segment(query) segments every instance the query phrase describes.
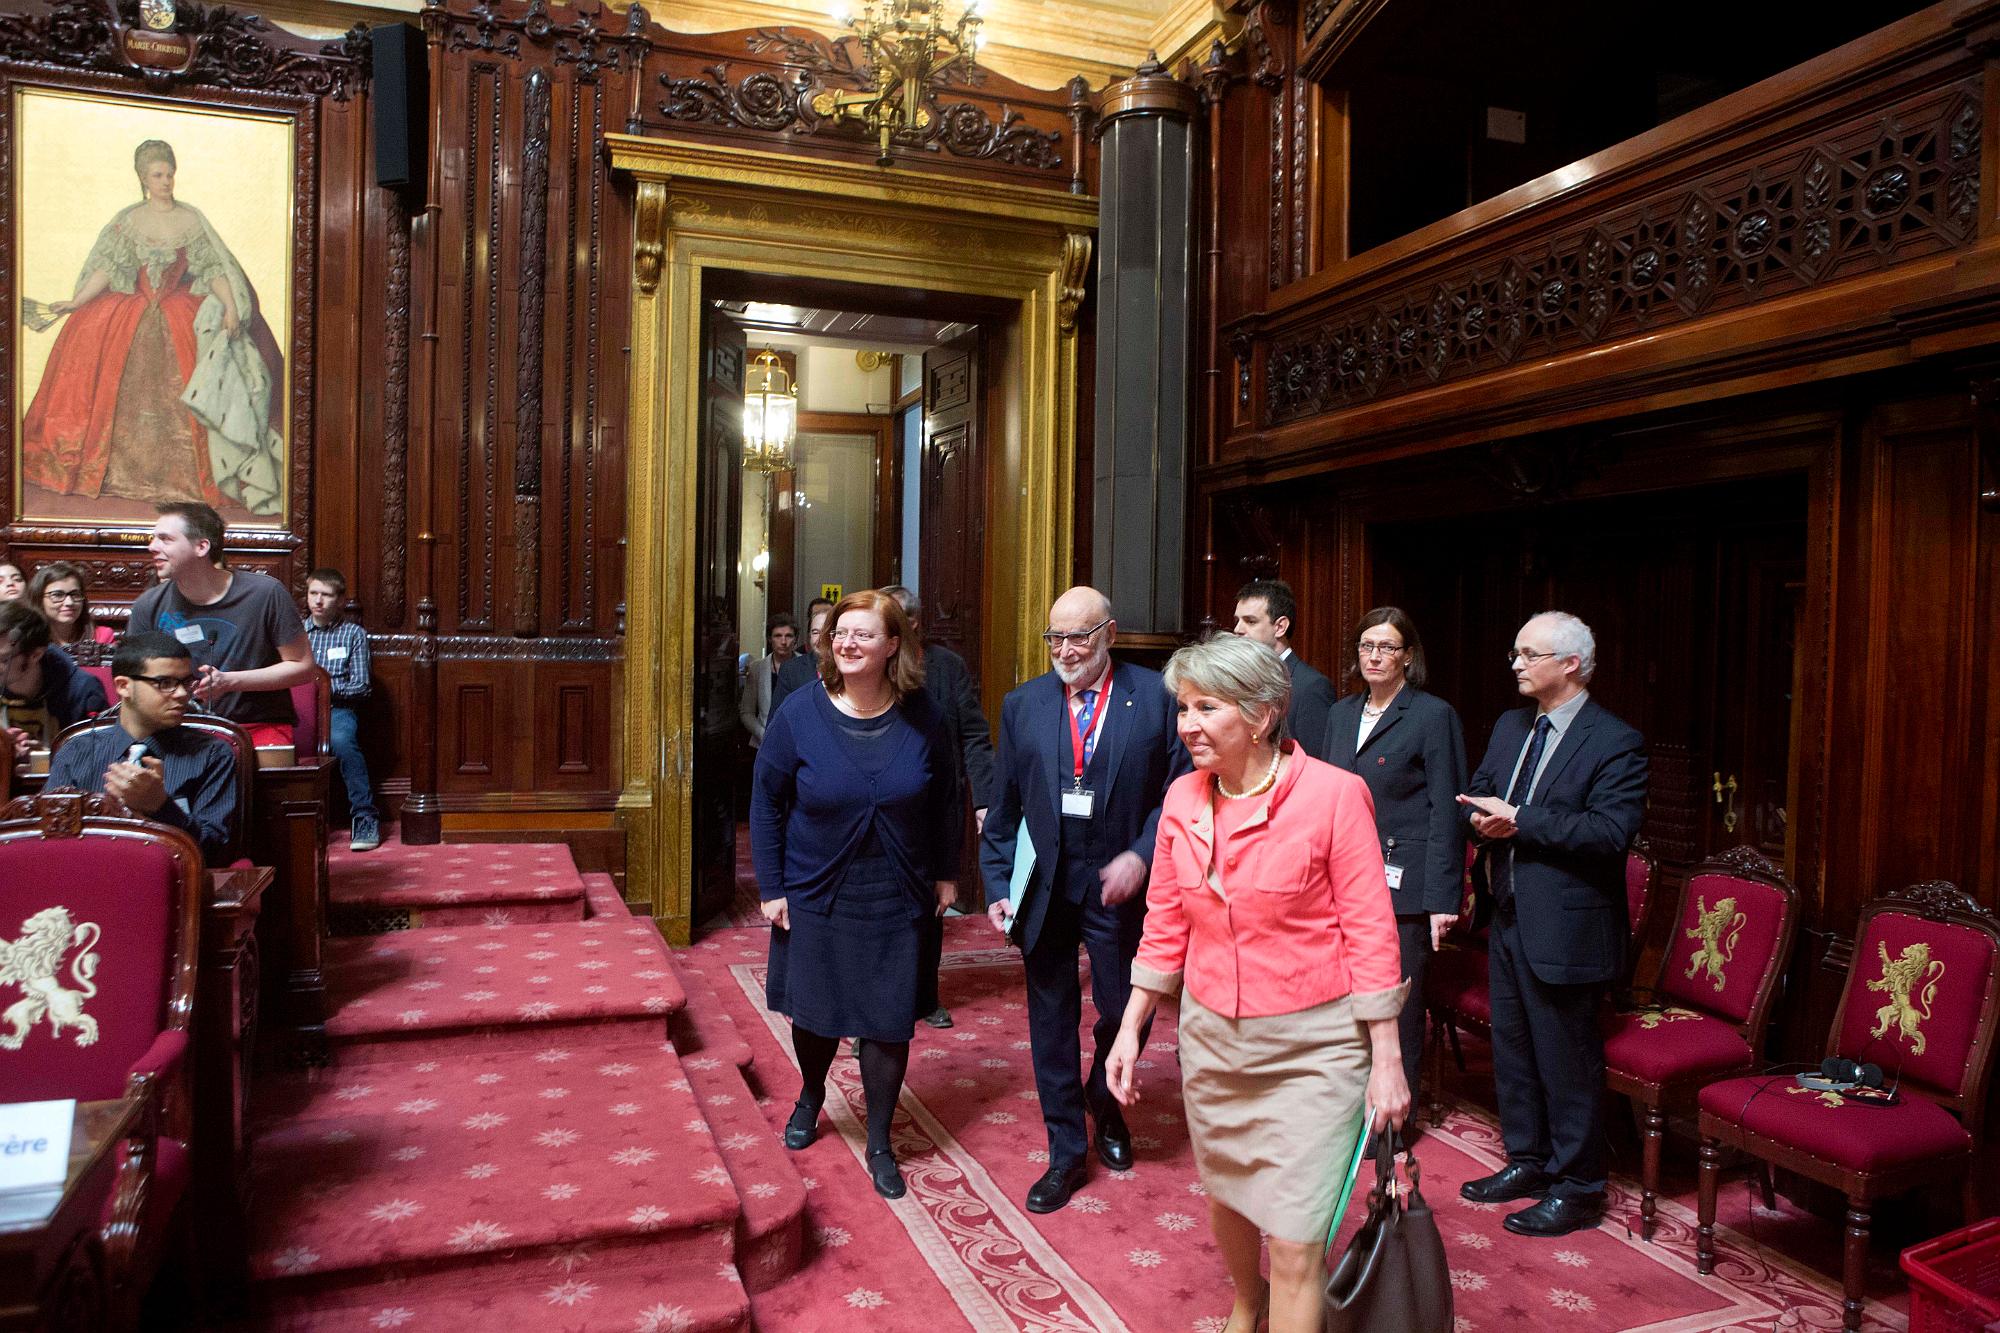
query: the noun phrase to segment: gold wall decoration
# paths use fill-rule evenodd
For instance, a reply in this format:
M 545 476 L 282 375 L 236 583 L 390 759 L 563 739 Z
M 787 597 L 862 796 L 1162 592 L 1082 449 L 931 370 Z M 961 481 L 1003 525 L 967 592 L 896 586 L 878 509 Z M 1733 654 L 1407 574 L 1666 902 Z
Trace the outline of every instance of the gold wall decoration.
M 1079 246 L 1097 227 L 1098 201 L 1063 191 L 692 142 L 607 134 L 612 167 L 637 185 L 628 410 L 627 645 L 622 684 L 620 821 L 627 833 L 628 896 L 647 903 L 672 942 L 686 942 L 690 928 L 694 853 L 692 807 L 696 477 L 703 277 L 711 271 L 736 271 L 1000 298 L 1013 306 L 1004 337 L 1012 371 L 990 390 L 1001 395 L 1006 426 L 989 441 L 988 575 L 981 671 L 990 711 L 1013 683 L 1047 669 L 1039 635 L 1048 603 L 1072 578 L 1077 362 L 1074 326 L 1062 318 Z

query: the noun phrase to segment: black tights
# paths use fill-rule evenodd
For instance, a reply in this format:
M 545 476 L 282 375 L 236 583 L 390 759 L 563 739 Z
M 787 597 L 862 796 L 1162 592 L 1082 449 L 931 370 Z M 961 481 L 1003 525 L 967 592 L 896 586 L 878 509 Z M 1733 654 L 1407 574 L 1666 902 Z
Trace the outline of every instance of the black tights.
M 861 1042 L 860 1065 L 867 1110 L 869 1153 L 890 1151 L 890 1126 L 907 1069 L 910 1042 L 891 1043 L 869 1039 Z M 827 1077 L 839 1049 L 839 1038 L 819 1035 L 794 1022 L 792 1026 L 794 1046 L 804 1081 L 799 1103 L 815 1110 L 824 1103 Z

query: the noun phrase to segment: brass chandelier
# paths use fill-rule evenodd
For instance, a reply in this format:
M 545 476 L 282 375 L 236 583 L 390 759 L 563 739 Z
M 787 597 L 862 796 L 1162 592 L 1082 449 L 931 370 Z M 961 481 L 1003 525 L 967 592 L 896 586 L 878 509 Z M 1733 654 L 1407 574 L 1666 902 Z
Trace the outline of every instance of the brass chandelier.
M 931 88 L 953 65 L 973 66 L 980 43 L 979 0 L 969 0 L 954 27 L 946 28 L 939 5 L 928 0 L 867 0 L 859 16 L 845 19 L 861 43 L 873 81 L 872 90 L 855 92 L 822 91 L 812 99 L 812 109 L 823 118 L 860 120 L 878 138 L 878 165 L 892 164 L 891 141 L 898 136 L 926 133 L 933 120 L 928 104 Z
M 746 375 L 743 423 L 743 466 L 749 472 L 768 475 L 794 466 L 793 449 L 797 428 L 797 387 L 775 352 L 768 348 L 755 357 Z

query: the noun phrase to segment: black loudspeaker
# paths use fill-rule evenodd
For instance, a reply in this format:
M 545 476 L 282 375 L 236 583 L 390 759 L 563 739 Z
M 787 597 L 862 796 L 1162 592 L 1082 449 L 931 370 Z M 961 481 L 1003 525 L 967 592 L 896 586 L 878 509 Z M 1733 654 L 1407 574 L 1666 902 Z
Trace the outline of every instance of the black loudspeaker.
M 376 178 L 379 185 L 421 194 L 426 184 L 428 99 L 427 55 L 424 35 L 418 28 L 403 23 L 375 26 L 371 32 L 372 69 L 371 103 L 373 110 Z

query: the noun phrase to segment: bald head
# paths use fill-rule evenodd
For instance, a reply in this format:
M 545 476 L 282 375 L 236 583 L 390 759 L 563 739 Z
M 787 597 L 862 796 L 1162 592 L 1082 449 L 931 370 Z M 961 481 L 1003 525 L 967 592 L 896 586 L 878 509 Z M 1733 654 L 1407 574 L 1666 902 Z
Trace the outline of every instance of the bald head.
M 1072 627 L 1066 622 L 1080 621 L 1083 626 L 1094 625 L 1111 617 L 1112 611 L 1109 599 L 1096 589 L 1082 584 L 1069 589 L 1059 596 L 1051 608 L 1049 619 L 1051 629 L 1064 629 Z
M 1067 686 L 1096 682 L 1108 665 L 1110 649 L 1117 633 L 1109 600 L 1100 591 L 1087 586 L 1076 586 L 1063 593 L 1051 607 L 1046 635 L 1053 668 Z

